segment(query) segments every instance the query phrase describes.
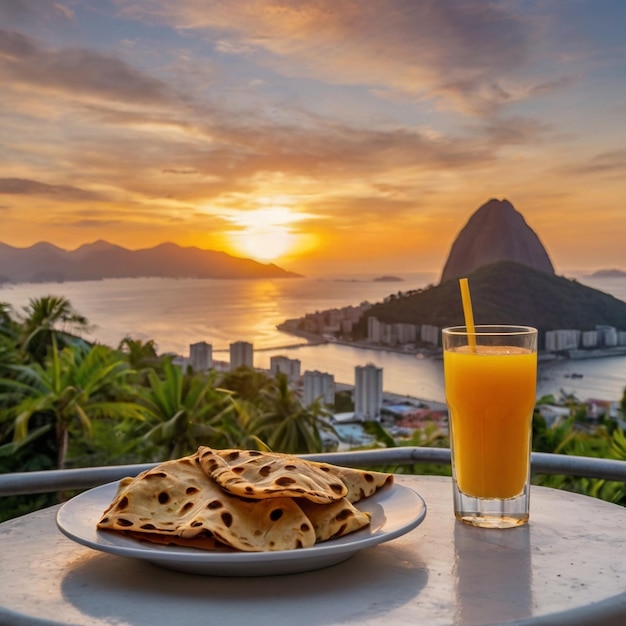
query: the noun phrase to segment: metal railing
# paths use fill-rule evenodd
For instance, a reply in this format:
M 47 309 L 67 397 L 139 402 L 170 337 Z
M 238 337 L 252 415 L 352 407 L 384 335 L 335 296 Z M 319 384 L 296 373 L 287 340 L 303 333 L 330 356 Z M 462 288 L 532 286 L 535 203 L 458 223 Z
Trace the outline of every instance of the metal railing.
M 17 472 L 0 475 L 0 496 L 19 495 L 86 489 L 137 474 L 156 465 L 153 463 L 28 472 Z M 301 455 L 304 458 L 352 467 L 360 467 L 410 465 L 419 463 L 450 464 L 450 450 L 442 448 L 412 447 L 400 447 L 370 450 Z M 533 452 L 531 459 L 531 470 L 533 474 L 548 474 L 584 477 L 626 482 L 626 461 Z

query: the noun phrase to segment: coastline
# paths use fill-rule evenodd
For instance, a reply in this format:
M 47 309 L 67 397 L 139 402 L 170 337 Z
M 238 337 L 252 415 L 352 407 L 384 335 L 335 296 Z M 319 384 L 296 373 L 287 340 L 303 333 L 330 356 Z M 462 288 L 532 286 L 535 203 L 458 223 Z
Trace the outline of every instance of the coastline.
M 231 281 L 147 279 L 143 280 L 130 279 L 93 282 L 65 283 L 60 291 L 94 327 L 92 340 L 115 347 L 126 335 L 144 341 L 154 340 L 160 354 L 188 355 L 190 343 L 203 340 L 211 344 L 218 359 L 227 360 L 229 343 L 239 340 L 251 342 L 258 357 L 254 365 L 269 370 L 271 356 L 286 355 L 299 360 L 303 369 L 331 372 L 337 382 L 354 382 L 355 366 L 370 362 L 384 369 L 384 390 L 423 399 L 443 401 L 441 355 L 424 345 L 410 351 L 399 346 L 371 345 L 364 342 L 338 342 L 322 327 L 305 329 L 315 333 L 296 331 L 297 320 L 301 320 L 303 311 L 323 312 L 349 308 L 355 302 L 376 302 L 383 299 L 388 287 L 385 283 L 338 283 L 314 280 L 292 281 Z M 540 355 L 538 388 L 542 396 L 564 392 L 581 398 L 622 399 L 626 385 L 626 355 L 614 356 L 615 351 L 579 354 L 587 359 L 570 359 L 563 355 Z M 51 285 L 29 285 L 4 291 L 4 300 L 18 310 L 32 298 L 50 295 Z
M 385 370 L 384 394 L 390 393 L 429 403 L 443 404 L 444 399 L 441 349 L 417 349 L 409 350 L 395 346 L 379 345 L 341 340 L 327 340 L 322 335 L 310 333 L 298 333 L 302 336 L 311 336 L 317 343 L 300 346 L 296 358 L 301 359 L 304 369 L 319 369 L 333 373 L 337 381 L 350 383 L 355 375 L 352 364 L 370 362 Z M 622 346 L 614 348 L 594 349 L 575 354 L 571 359 L 568 353 L 538 353 L 537 398 L 544 398 L 551 395 L 555 398 L 572 395 L 582 401 L 591 400 L 615 403 L 620 402 L 626 390 L 626 350 Z M 280 324 L 282 332 L 287 332 L 287 325 Z M 361 351 L 365 356 L 359 357 Z
M 360 341 L 346 340 L 302 330 L 294 326 L 300 321 L 293 319 L 284 321 L 276 326 L 279 331 L 306 339 L 309 345 L 318 345 L 329 343 L 367 350 L 372 350 L 410 355 L 420 358 L 427 358 L 442 359 L 442 347 L 428 348 L 404 345 L 400 347 L 368 342 L 364 340 Z M 584 349 L 572 349 L 560 352 L 553 352 L 543 351 L 538 353 L 538 360 L 541 362 L 559 360 L 578 360 L 595 359 L 626 355 L 626 346 L 616 346 L 611 347 Z M 265 348 L 265 350 L 276 350 L 284 347 Z
M 572 360 L 578 360 L 600 358 L 604 358 L 614 356 L 621 356 L 626 355 L 626 346 L 616 346 L 607 348 L 584 350 L 568 350 L 568 358 Z

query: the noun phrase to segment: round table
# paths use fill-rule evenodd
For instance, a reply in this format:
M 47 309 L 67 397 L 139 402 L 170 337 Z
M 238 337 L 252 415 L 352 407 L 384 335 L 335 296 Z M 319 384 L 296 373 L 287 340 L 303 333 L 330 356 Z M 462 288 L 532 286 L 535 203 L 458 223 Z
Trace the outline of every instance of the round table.
M 467 526 L 453 519 L 450 478 L 422 476 L 396 476 L 396 480 L 420 493 L 429 507 L 424 523 L 400 538 L 363 550 L 343 563 L 320 570 L 296 574 L 264 577 L 212 577 L 170 571 L 143 561 L 98 552 L 67 539 L 55 527 L 56 506 L 0 524 L 0 624 L 161 625 L 192 623 L 240 626 L 248 623 L 255 626 L 408 625 L 565 624 L 625 624 L 626 616 L 626 509 L 599 500 L 548 488 L 531 488 L 531 521 L 527 526 L 508 530 L 488 530 Z

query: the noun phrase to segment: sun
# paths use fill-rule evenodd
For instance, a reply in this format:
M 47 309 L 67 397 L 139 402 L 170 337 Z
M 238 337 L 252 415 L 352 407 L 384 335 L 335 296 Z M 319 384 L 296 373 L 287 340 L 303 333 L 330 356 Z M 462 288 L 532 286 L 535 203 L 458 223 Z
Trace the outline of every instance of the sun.
M 280 258 L 294 249 L 298 242 L 298 236 L 292 231 L 292 225 L 298 219 L 288 209 L 281 207 L 267 207 L 253 210 L 233 216 L 230 220 L 237 228 L 229 233 L 232 246 L 243 254 L 256 260 L 267 262 Z

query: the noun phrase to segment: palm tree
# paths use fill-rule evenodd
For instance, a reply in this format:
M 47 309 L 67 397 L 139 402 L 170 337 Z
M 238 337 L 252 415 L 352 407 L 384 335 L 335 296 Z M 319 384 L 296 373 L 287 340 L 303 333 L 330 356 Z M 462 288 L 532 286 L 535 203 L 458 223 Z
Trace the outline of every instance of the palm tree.
M 233 395 L 233 404 L 238 416 L 237 424 L 240 430 L 240 440 L 239 447 L 253 447 L 283 452 L 299 453 L 320 452 L 323 448 L 321 433 L 325 431 L 335 433 L 330 423 L 330 412 L 318 401 L 305 408 L 296 393 L 290 388 L 287 376 L 281 372 L 273 377 L 248 367 L 242 366 L 224 375 L 219 382 L 220 386 L 230 391 Z
M 90 332 L 92 328 L 85 317 L 76 312 L 67 298 L 54 296 L 47 296 L 39 298 L 30 298 L 28 306 L 23 308 L 21 348 L 32 360 L 42 363 L 48 351 L 51 347 L 53 337 L 57 342 L 57 346 L 61 348 L 76 342 L 77 338 L 73 333 Z
M 260 416 L 254 423 L 254 429 L 258 437 L 267 443 L 271 449 L 278 452 L 297 453 L 311 453 L 323 451 L 323 445 L 321 435 L 322 431 L 335 432 L 330 423 L 330 413 L 319 400 L 308 406 L 304 406 L 294 390 L 290 388 L 287 376 L 279 371 L 271 385 L 260 390 Z
M 15 337 L 19 327 L 17 323 L 13 318 L 11 304 L 0 302 L 0 336 Z
M 148 375 L 150 371 L 155 371 L 162 374 L 163 363 L 166 359 L 171 361 L 172 357 L 162 357 L 158 355 L 156 345 L 154 340 L 143 341 L 139 339 L 133 339 L 127 335 L 119 344 L 118 348 L 125 356 L 131 368 L 135 373 L 134 377 L 137 384 L 145 387 L 148 383 Z
M 264 390 L 270 389 L 274 384 L 273 378 L 262 372 L 246 366 L 241 366 L 224 374 L 219 381 L 219 387 L 229 390 L 239 399 L 256 404 L 262 401 L 262 397 Z
M 20 324 L 12 317 L 12 307 L 8 304 L 4 303 L 0 303 L 0 376 L 4 375 L 3 369 L 7 364 L 19 362 L 20 358 L 17 345 L 20 331 Z
M 166 458 L 174 459 L 195 452 L 200 444 L 221 447 L 229 443 L 228 432 L 228 421 L 232 432 L 232 422 L 235 418 L 235 413 L 228 393 L 214 387 L 215 372 L 208 375 L 187 373 L 169 361 L 163 363 L 163 378 L 159 377 L 155 371 L 148 372 L 148 387 L 138 389 L 138 401 L 145 409 L 149 422 L 157 422 L 144 436 L 144 441 L 164 449 Z
M 48 428 L 54 428 L 57 451 L 57 467 L 62 470 L 66 464 L 70 434 L 83 431 L 87 436 L 91 436 L 93 419 L 104 418 L 123 419 L 130 418 L 143 419 L 141 407 L 132 401 L 119 400 L 125 381 L 131 372 L 126 362 L 110 349 L 104 346 L 91 346 L 84 345 L 68 346 L 59 352 L 56 343 L 56 338 L 53 334 L 50 354 L 42 364 L 35 362 L 28 365 L 11 365 L 7 367 L 14 377 L 0 380 L 0 386 L 21 396 L 18 402 L 7 410 L 13 418 L 13 440 L 16 445 L 24 444 L 32 433 L 31 424 L 35 415 L 42 435 Z
M 11 365 L 15 365 L 21 362 L 21 355 L 14 341 L 1 334 L 0 335 L 0 377 L 10 376 L 8 368 Z M 0 384 L 0 406 L 8 400 L 2 393 L 2 387 Z

